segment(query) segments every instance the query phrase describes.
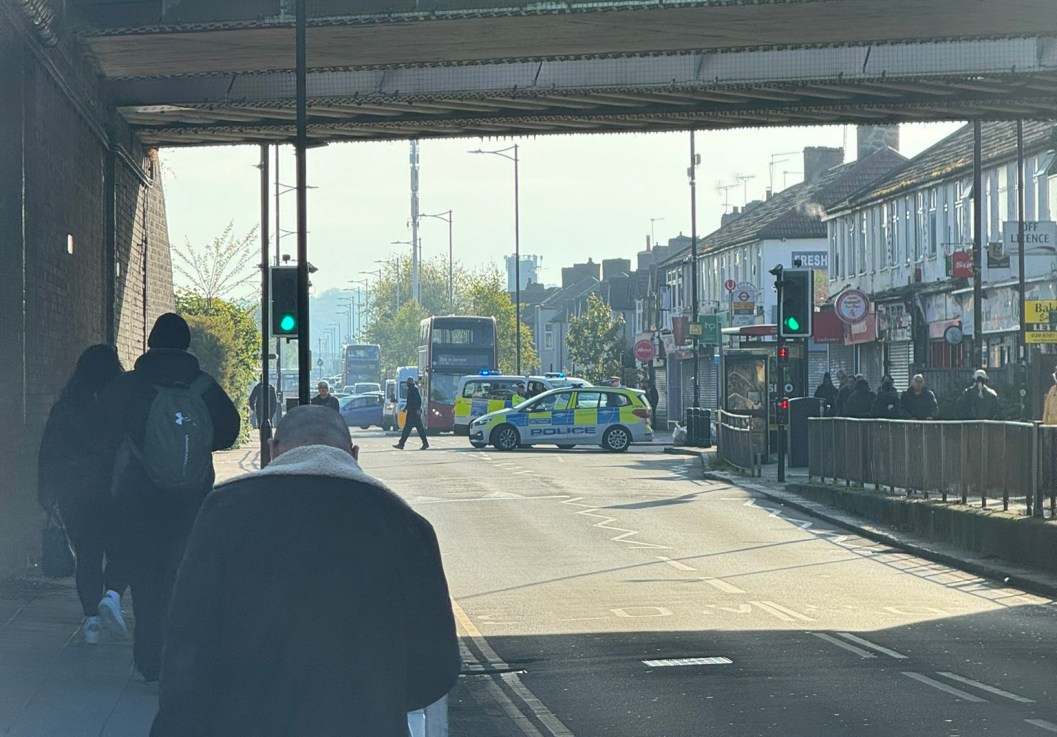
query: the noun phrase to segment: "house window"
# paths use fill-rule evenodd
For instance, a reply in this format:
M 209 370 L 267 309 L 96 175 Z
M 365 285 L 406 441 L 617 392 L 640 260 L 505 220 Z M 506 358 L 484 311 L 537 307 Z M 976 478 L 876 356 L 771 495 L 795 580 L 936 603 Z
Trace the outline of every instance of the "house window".
M 928 213 L 926 239 L 927 256 L 932 257 L 937 256 L 939 229 L 939 219 L 937 211 L 937 190 L 933 189 L 928 192 Z
M 831 280 L 836 278 L 841 274 L 840 270 L 842 262 L 840 252 L 840 247 L 838 243 L 838 231 L 839 229 L 837 225 L 831 224 L 829 228 L 829 240 Z
M 894 235 L 892 231 L 895 223 L 895 209 L 894 205 L 884 203 L 881 208 L 882 245 L 883 251 L 883 255 L 881 259 L 881 269 L 887 268 L 894 263 Z
M 554 346 L 554 339 L 553 328 L 549 325 L 545 327 L 544 334 L 544 350 L 553 350 Z
M 966 224 L 966 201 L 967 199 L 964 186 L 962 182 L 957 182 L 955 186 L 954 219 L 954 243 L 959 247 L 966 243 L 965 235 L 967 231 Z

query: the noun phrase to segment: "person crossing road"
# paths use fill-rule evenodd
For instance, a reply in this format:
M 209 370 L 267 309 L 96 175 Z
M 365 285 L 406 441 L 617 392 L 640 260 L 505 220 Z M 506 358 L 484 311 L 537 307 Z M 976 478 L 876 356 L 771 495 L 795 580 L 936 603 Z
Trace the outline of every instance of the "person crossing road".
M 420 450 L 428 449 L 429 445 L 423 424 L 421 414 L 422 403 L 421 394 L 413 378 L 408 377 L 407 381 L 406 413 L 406 418 L 400 440 L 393 447 L 403 450 L 412 428 L 416 428 L 422 443 Z

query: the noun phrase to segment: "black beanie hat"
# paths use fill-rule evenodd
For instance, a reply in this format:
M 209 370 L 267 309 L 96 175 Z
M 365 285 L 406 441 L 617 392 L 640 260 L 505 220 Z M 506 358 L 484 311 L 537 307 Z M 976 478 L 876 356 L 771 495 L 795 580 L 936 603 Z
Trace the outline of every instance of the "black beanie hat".
M 185 320 L 180 316 L 174 313 L 165 313 L 158 317 L 148 337 L 148 348 L 165 348 L 185 350 L 190 346 L 190 330 Z

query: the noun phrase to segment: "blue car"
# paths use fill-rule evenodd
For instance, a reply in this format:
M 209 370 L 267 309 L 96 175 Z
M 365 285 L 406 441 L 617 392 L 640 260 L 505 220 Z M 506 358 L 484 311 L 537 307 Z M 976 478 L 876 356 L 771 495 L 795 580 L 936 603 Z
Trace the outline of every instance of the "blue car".
M 380 392 L 344 397 L 339 399 L 339 410 L 342 416 L 350 427 L 358 427 L 365 430 L 373 426 L 382 427 L 384 397 Z

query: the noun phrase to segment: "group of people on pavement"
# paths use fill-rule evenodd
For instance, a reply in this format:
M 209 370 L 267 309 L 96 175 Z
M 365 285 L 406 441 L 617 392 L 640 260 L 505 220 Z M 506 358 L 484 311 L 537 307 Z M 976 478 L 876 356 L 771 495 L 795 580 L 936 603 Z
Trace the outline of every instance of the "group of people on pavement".
M 927 420 L 935 417 L 938 410 L 938 403 L 933 392 L 925 387 L 924 377 L 920 374 L 914 375 L 907 390 L 900 394 L 895 387 L 892 377 L 888 375 L 884 376 L 876 392 L 871 389 L 868 380 L 861 374 L 850 376 L 838 371 L 839 388 L 833 383 L 830 373 L 824 374 L 822 381 L 815 391 L 814 397 L 822 400 L 825 416 L 862 418 Z
M 157 319 L 148 339 L 148 349 L 126 373 L 113 346 L 95 345 L 82 354 L 45 427 L 39 457 L 39 500 L 45 507 L 59 509 L 77 558 L 76 586 L 85 619 L 81 627 L 86 644 L 98 644 L 101 627 L 128 636 L 121 598 L 131 588 L 134 619 L 134 665 L 147 682 L 160 679 L 159 706 L 151 736 L 215 735 L 256 737 L 337 734 L 350 729 L 384 737 L 407 737 L 406 713 L 433 703 L 452 687 L 461 667 L 452 612 L 436 537 L 430 524 L 383 484 L 362 470 L 345 421 L 329 405 L 296 407 L 283 417 L 271 442 L 271 464 L 214 488 L 213 452 L 234 444 L 242 421 L 230 398 L 188 350 L 192 336 L 184 318 L 168 312 Z
M 925 386 L 923 374 L 914 374 L 908 388 L 900 394 L 895 387 L 892 377 L 886 374 L 876 392 L 871 389 L 868 380 L 861 374 L 848 376 L 842 370 L 838 373 L 839 389 L 833 382 L 828 371 L 813 396 L 823 401 L 826 416 L 862 418 L 926 420 L 935 419 L 938 412 L 938 402 L 934 393 Z M 985 370 L 979 369 L 974 372 L 972 385 L 963 391 L 958 401 L 958 418 L 968 420 L 995 420 L 1001 418 L 1001 408 L 997 392 L 988 385 L 988 376 Z M 1057 421 L 1057 396 L 1054 400 L 1055 421 Z

